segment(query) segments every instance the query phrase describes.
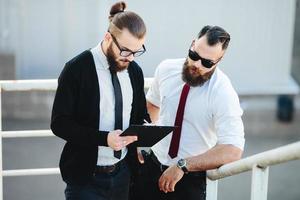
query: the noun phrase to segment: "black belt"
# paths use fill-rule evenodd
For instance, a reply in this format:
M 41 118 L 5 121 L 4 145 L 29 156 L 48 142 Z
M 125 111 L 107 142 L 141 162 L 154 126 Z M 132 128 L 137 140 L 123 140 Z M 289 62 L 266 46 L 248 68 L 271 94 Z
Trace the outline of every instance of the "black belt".
M 169 166 L 163 165 L 160 163 L 158 159 L 152 151 L 150 151 L 150 157 L 153 162 L 154 163 L 158 166 L 161 172 L 165 171 L 168 167 L 169 169 Z M 194 172 L 189 172 L 185 175 L 191 176 L 202 177 L 206 177 L 206 171 L 192 171 Z
M 103 166 L 99 166 L 97 165 L 94 172 L 95 174 L 104 173 L 110 174 L 111 173 L 118 171 L 120 169 L 121 165 L 122 165 L 126 162 L 125 160 L 127 159 L 122 159 L 122 160 L 113 165 Z

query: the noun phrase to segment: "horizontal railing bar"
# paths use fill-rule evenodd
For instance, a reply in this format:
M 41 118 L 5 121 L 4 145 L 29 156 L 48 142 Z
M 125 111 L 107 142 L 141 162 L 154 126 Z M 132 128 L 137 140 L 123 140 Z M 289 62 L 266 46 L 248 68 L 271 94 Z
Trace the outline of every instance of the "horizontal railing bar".
M 51 175 L 60 174 L 60 172 L 59 168 L 42 168 L 38 169 L 27 169 L 9 170 L 3 170 L 2 172 L 3 176 L 7 177 L 18 176 L 25 176 L 42 175 Z
M 35 80 L 14 80 L 0 81 L 0 85 L 3 91 L 32 91 L 37 90 L 41 91 L 56 90 L 57 86 L 57 79 L 37 79 Z M 145 88 L 149 88 L 153 78 L 145 78 Z
M 52 90 L 56 90 L 57 86 L 57 79 L 44 79 L 42 80 L 38 79 L 36 80 L 14 80 L 0 81 L 0 83 L 2 90 L 7 91 L 25 91 L 38 90 L 45 91 Z
M 296 142 L 288 145 L 271 150 L 254 155 L 231 163 L 222 166 L 218 169 L 213 170 L 209 170 L 207 173 L 208 179 L 215 180 L 230 176 L 251 170 L 253 166 L 258 166 L 263 168 L 269 166 L 289 161 L 294 160 L 300 159 L 300 142 Z M 38 137 L 50 137 L 55 135 L 49 130 L 29 130 L 25 131 L 2 131 L 2 138 Z M 38 173 L 47 174 L 45 170 L 37 171 L 33 170 L 28 173 L 35 173 L 32 175 L 40 175 Z M 17 170 L 16 173 L 26 173 L 23 171 Z M 10 169 L 8 173 L 16 171 Z M 52 174 L 51 170 L 49 173 Z M 11 174 L 7 176 L 12 176 Z
M 49 137 L 54 136 L 54 135 L 51 130 L 27 130 L 25 131 L 2 131 L 2 138 L 18 138 L 23 137 L 21 138 L 28 137 Z
M 3 90 L 6 91 L 32 91 L 36 90 L 39 91 L 56 90 L 57 86 L 57 79 L 35 79 L 31 80 L 8 80 L 0 81 L 0 85 Z M 293 87 L 286 87 L 260 88 L 259 90 L 256 88 L 252 89 L 247 87 L 238 89 L 238 94 L 242 96 L 257 95 L 271 95 L 282 94 L 295 95 L 299 93 L 299 89 L 297 85 L 293 79 L 288 80 L 292 86 L 293 84 Z M 149 78 L 144 78 L 145 82 L 145 86 L 143 86 L 147 89 L 149 88 L 153 79 L 154 78 L 147 77 Z
M 238 161 L 227 164 L 223 166 L 218 169 L 208 171 L 208 175 L 212 180 L 220 178 L 212 178 L 217 176 L 224 177 L 228 176 L 226 174 L 230 175 L 233 173 L 235 174 L 250 170 L 251 170 L 253 165 L 256 165 L 260 167 L 265 167 L 271 165 L 278 164 L 286 161 L 300 159 L 300 141 L 292 144 L 284 146 L 279 148 L 264 152 L 242 159 Z M 31 137 L 50 137 L 54 136 L 51 130 L 28 130 L 24 131 L 2 131 L 2 138 L 10 138 Z
M 282 163 L 293 160 L 297 160 L 300 159 L 300 142 L 296 142 L 291 144 L 274 149 L 257 154 L 234 162 L 224 165 L 217 169 L 213 170 L 209 170 L 207 173 L 208 178 L 212 180 L 215 180 L 234 175 L 251 170 L 253 166 L 258 166 L 263 168 L 269 166 Z

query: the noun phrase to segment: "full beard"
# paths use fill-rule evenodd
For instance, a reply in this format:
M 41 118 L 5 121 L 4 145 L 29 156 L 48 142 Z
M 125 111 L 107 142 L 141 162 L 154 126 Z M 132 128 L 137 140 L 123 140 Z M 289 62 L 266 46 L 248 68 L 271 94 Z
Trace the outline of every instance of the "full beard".
M 205 82 L 209 80 L 213 74 L 215 70 L 216 69 L 214 69 L 203 75 L 201 75 L 198 68 L 192 65 L 190 65 L 189 66 L 188 61 L 187 58 L 183 65 L 182 76 L 182 80 L 191 86 L 195 87 L 198 86 L 202 86 Z M 192 71 L 194 72 L 191 72 Z
M 107 50 L 107 56 L 106 54 L 108 64 L 109 66 L 110 71 L 115 72 L 119 72 L 124 70 L 128 68 L 130 61 L 125 58 L 119 61 L 123 61 L 127 64 L 122 65 L 117 61 L 117 57 L 113 51 L 112 46 L 113 45 L 110 45 Z

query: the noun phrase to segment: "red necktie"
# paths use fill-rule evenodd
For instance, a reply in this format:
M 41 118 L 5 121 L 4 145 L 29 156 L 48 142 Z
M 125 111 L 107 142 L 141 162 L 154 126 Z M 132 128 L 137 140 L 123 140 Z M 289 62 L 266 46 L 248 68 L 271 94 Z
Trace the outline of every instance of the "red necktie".
M 185 84 L 182 90 L 178 107 L 176 115 L 175 124 L 177 127 L 173 132 L 170 146 L 169 151 L 168 153 L 171 158 L 175 158 L 176 157 L 178 152 L 180 139 L 182 127 L 183 118 L 186 101 L 190 88 L 191 87 L 187 84 Z

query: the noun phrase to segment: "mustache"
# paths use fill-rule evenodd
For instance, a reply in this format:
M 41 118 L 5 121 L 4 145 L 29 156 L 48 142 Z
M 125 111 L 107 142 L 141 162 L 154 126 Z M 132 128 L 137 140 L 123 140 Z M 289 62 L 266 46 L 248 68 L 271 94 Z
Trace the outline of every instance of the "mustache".
M 126 59 L 120 59 L 120 61 L 124 62 L 128 62 L 129 64 L 130 60 Z
M 191 70 L 194 70 L 198 72 L 201 70 L 199 68 L 193 65 L 187 65 L 187 68 Z

